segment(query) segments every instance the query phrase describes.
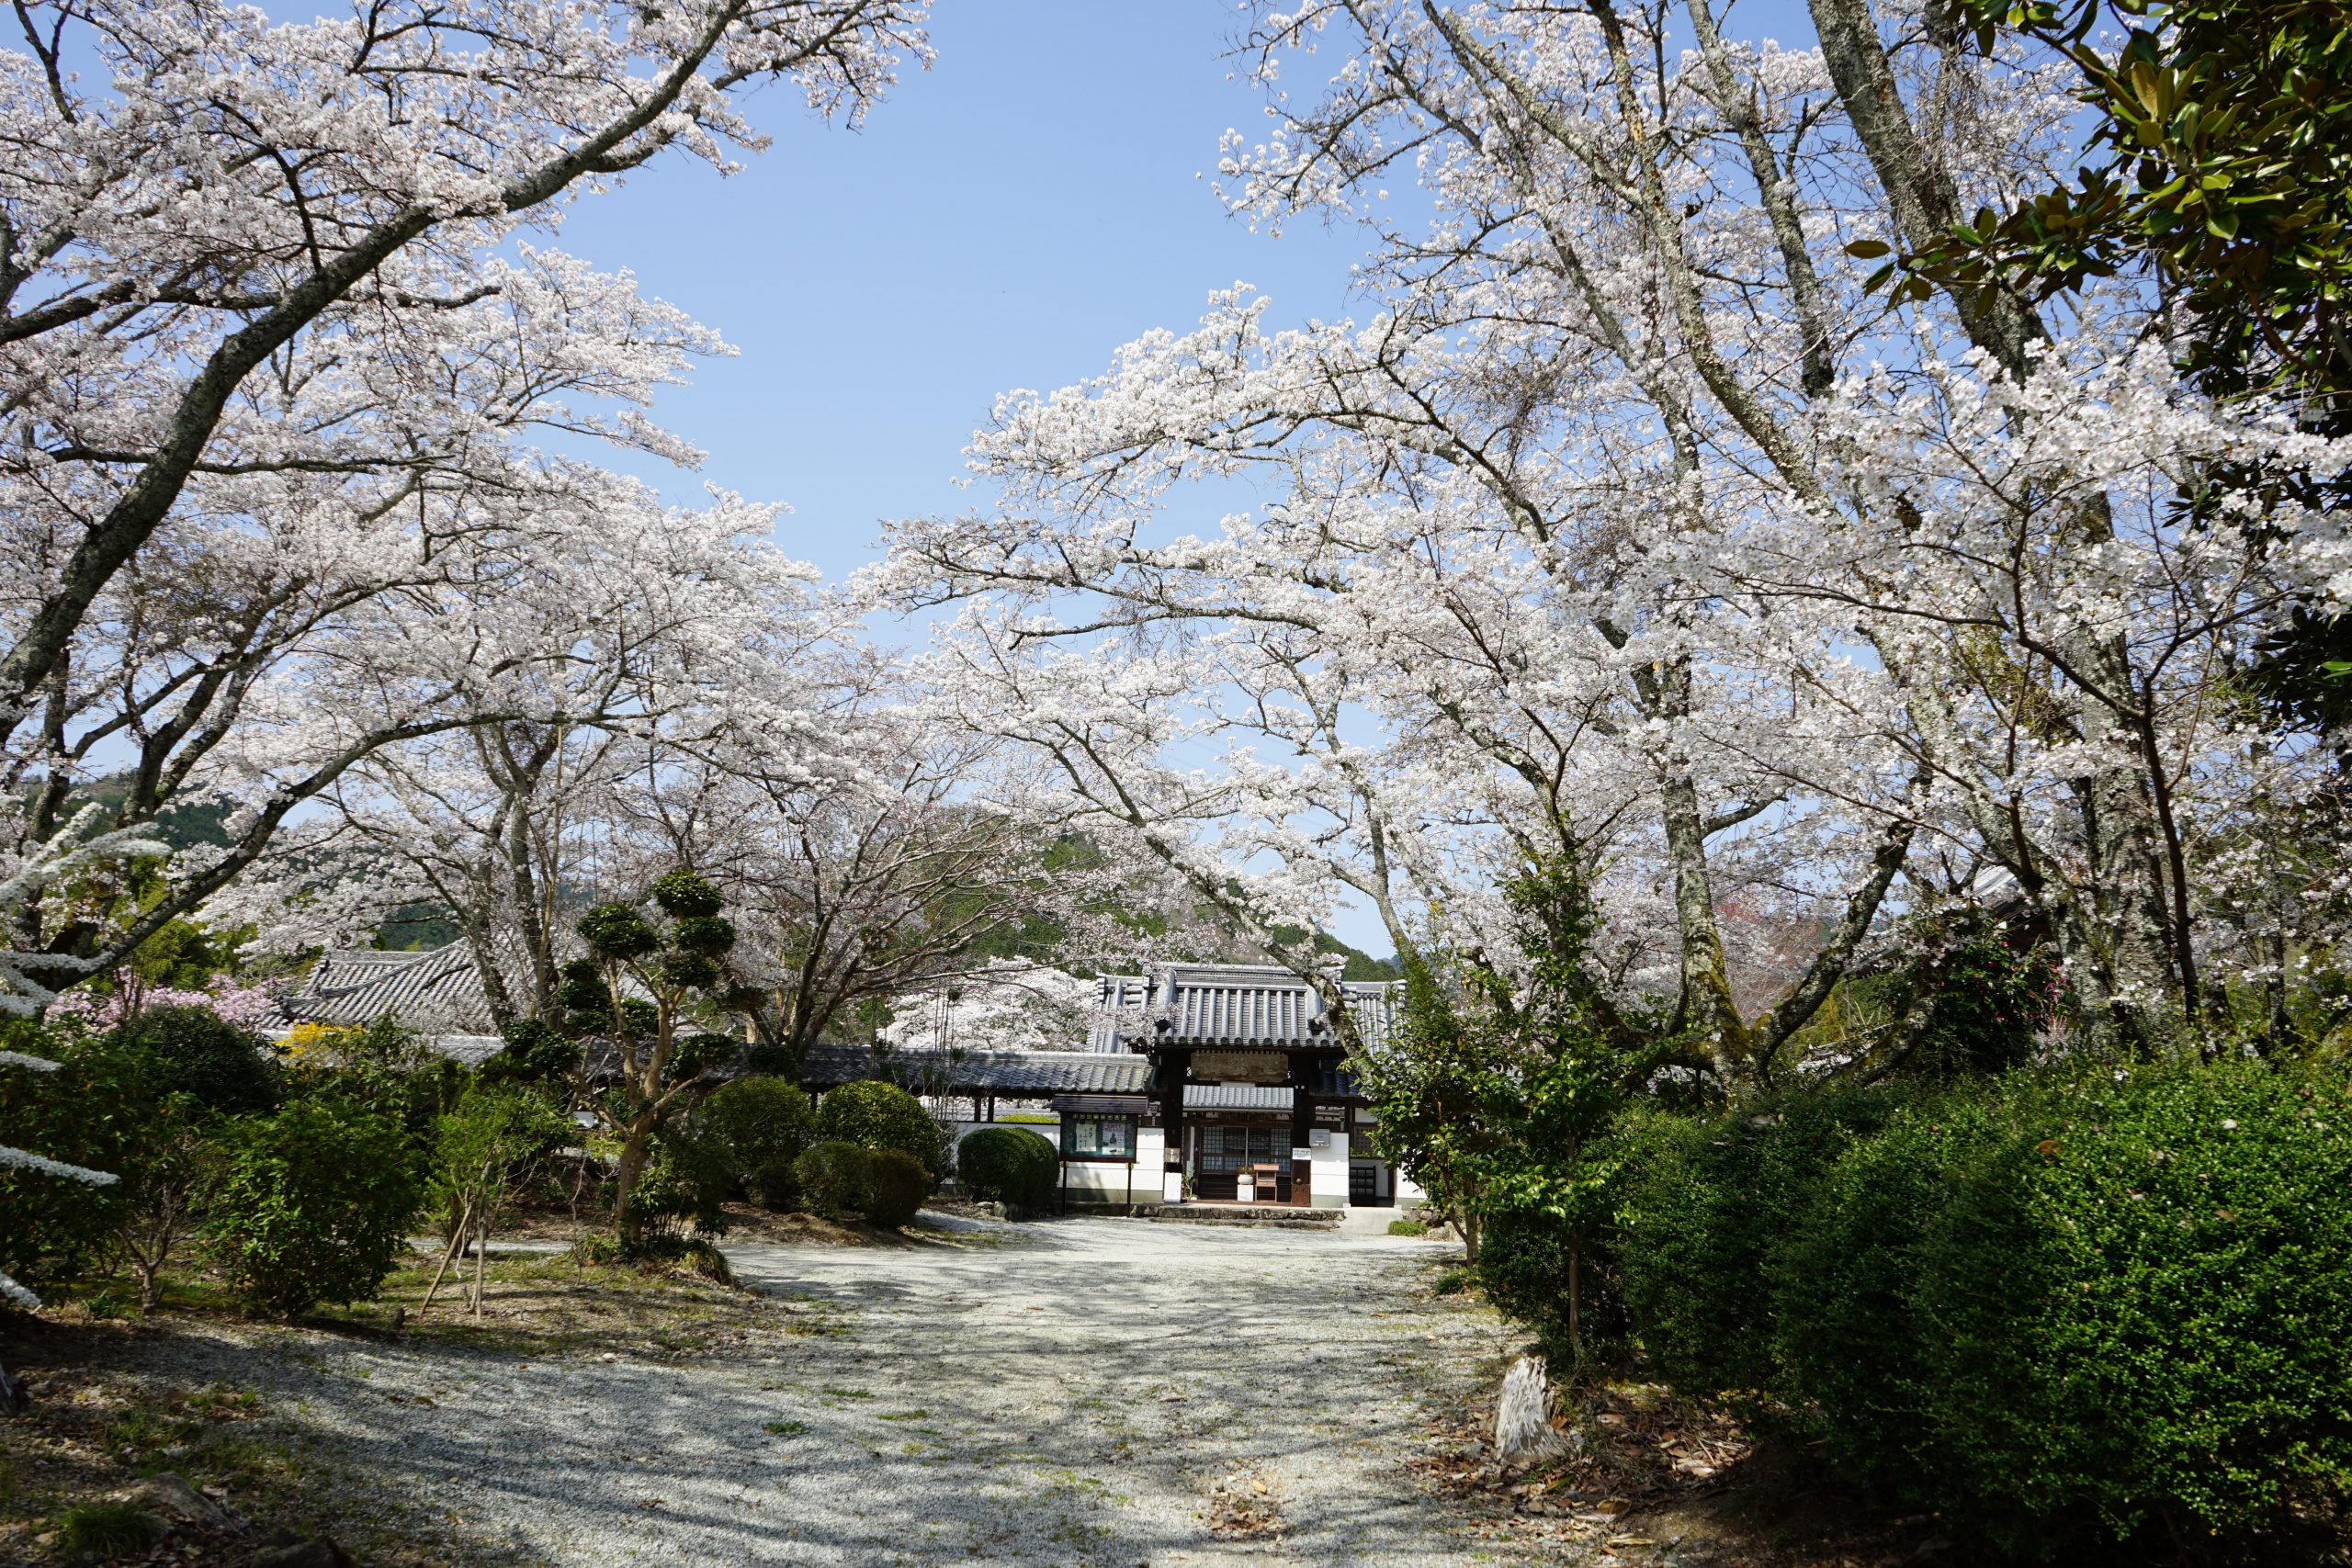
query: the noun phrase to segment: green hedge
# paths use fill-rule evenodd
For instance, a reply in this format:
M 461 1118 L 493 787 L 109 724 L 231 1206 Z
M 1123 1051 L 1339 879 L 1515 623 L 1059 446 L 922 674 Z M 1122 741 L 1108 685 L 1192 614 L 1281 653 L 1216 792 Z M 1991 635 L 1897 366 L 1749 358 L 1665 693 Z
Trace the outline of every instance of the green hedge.
M 1640 1155 L 1618 1242 L 1621 1280 L 1634 1332 L 1664 1373 L 1688 1389 L 1730 1393 L 1792 1425 L 1843 1471 L 2020 1555 L 2054 1558 L 2104 1542 L 2211 1555 L 2291 1549 L 2299 1514 L 2352 1498 L 2352 1095 L 2249 1061 L 2063 1079 L 2020 1073 L 1990 1085 L 1821 1095 L 1704 1123 L 1655 1122 L 1633 1134 Z
M 1060 1169 L 1057 1147 L 1035 1133 L 1010 1127 L 982 1127 L 966 1135 L 957 1147 L 957 1169 L 965 1190 L 976 1198 L 1002 1201 L 1014 1207 L 1033 1210 L 1043 1209 L 1051 1200 Z
M 894 1085 L 875 1080 L 842 1085 L 827 1092 L 819 1106 L 815 1133 L 822 1140 L 853 1142 L 873 1151 L 894 1147 L 912 1156 L 922 1164 L 934 1184 L 945 1175 L 945 1156 L 938 1127 L 915 1096 Z

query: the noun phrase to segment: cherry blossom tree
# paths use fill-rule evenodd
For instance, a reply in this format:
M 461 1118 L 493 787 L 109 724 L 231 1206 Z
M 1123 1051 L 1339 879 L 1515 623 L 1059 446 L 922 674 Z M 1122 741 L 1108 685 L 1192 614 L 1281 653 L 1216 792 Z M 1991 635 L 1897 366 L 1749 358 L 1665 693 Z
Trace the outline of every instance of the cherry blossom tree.
M 225 885 L 296 811 L 376 749 L 481 720 L 419 667 L 402 681 L 395 718 L 371 728 L 306 716 L 351 644 L 418 632 L 381 608 L 390 597 L 462 593 L 498 575 L 537 513 L 594 504 L 601 477 L 536 451 L 534 433 L 587 435 L 690 463 L 695 455 L 640 412 L 651 391 L 718 340 L 617 277 L 526 241 L 580 194 L 605 188 L 670 148 L 721 168 L 764 143 L 737 107 L 741 94 L 773 78 L 796 82 L 815 113 L 854 123 L 908 60 L 925 61 L 920 0 L 693 0 L 664 7 L 480 0 L 455 6 L 356 5 L 348 16 L 286 25 L 227 5 L 28 4 L 0 99 L 0 371 L 9 437 L 0 465 L 0 536 L 16 570 L 0 592 L 0 758 L 12 809 L 1 872 L 62 830 L 85 764 L 132 751 L 130 788 L 107 827 L 146 821 L 177 793 L 237 778 L 245 806 L 228 851 L 175 867 L 168 897 L 116 930 L 27 907 L 10 909 L 12 951 L 52 982 L 107 964 Z
M 1141 337 L 1091 383 L 1003 398 L 970 456 L 1004 498 L 995 516 L 906 521 L 870 591 L 899 606 L 961 605 L 933 660 L 968 721 L 1048 761 L 1091 825 L 1146 848 L 1263 931 L 1309 929 L 1344 896 L 1373 908 L 1397 942 L 1504 955 L 1489 888 L 1516 858 L 1582 866 L 1608 917 L 1592 956 L 1620 1002 L 1660 1000 L 1695 1065 L 1736 1095 L 1788 1072 L 1802 1034 L 1889 911 L 1960 898 L 1998 867 L 2055 938 L 2091 1034 L 2129 1051 L 2185 1050 L 2219 1024 L 2205 964 L 2253 962 L 2222 943 L 2204 868 L 2256 832 L 2247 803 L 2313 789 L 2313 749 L 2263 746 L 2225 683 L 2268 613 L 2346 586 L 2341 543 L 2292 504 L 2195 513 L 2199 472 L 2217 462 L 2331 472 L 2345 456 L 2259 407 L 2218 409 L 2178 382 L 2154 316 L 2125 280 L 2060 312 L 1961 292 L 1890 301 L 1871 288 L 1877 257 L 2046 177 L 2067 151 L 2067 104 L 2043 60 L 1996 55 L 1852 0 L 1818 0 L 1815 51 L 1728 39 L 1708 1 L 1652 9 L 1315 0 L 1254 9 L 1245 51 L 1268 95 L 1269 135 L 1228 140 L 1221 169 L 1236 211 L 1270 226 L 1313 216 L 1359 227 L 1363 320 L 1275 330 L 1247 287 L 1218 293 L 1196 330 Z M 1760 1003 L 1742 1003 L 1734 904 L 1813 938 Z M 1172 524 L 1188 479 L 1251 488 L 1261 503 L 1202 535 Z M 1857 1066 L 1900 1056 L 1904 1028 Z M 1305 975 L 1313 954 L 1268 943 Z

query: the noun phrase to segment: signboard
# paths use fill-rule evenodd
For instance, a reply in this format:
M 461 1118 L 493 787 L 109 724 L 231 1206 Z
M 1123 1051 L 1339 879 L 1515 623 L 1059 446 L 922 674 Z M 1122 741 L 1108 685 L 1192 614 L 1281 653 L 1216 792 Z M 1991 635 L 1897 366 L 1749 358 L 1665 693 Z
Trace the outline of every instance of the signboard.
M 1281 1084 L 1290 1077 L 1286 1055 L 1277 1052 L 1195 1051 L 1191 1057 L 1191 1074 L 1194 1081 L 1258 1084 Z
M 1137 1149 L 1138 1119 L 1136 1115 L 1065 1113 L 1061 1126 L 1061 1156 L 1064 1160 L 1133 1162 Z

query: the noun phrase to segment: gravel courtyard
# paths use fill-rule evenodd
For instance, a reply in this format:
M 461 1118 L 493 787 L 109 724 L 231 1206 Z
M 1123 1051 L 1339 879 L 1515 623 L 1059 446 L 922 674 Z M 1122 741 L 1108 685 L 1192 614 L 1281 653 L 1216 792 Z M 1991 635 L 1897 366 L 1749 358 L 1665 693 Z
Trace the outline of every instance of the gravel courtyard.
M 322 1336 L 259 1379 L 275 1399 L 300 1399 L 353 1466 L 416 1495 L 464 1534 L 553 1564 L 910 1564 L 997 1561 L 1104 1565 L 1468 1563 L 1503 1556 L 1426 1494 L 1403 1462 L 1428 1445 L 1427 1399 L 1493 1381 L 1510 1338 L 1484 1310 L 1427 1294 L 1430 1272 L 1451 1250 L 1422 1241 L 1105 1220 L 988 1227 L 909 1250 L 743 1245 L 729 1250 L 742 1282 L 797 1303 L 800 1333 L 760 1334 L 724 1352 L 688 1359 L 470 1356 Z

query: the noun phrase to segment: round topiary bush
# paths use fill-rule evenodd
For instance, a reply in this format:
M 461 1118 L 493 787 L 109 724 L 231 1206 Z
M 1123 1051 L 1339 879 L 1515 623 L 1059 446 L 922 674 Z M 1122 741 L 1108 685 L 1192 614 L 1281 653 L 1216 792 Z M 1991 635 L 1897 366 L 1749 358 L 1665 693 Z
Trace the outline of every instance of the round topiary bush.
M 873 1155 L 868 1175 L 868 1191 L 861 1210 L 868 1221 L 876 1227 L 896 1230 L 911 1223 L 934 1185 L 928 1171 L 911 1156 L 897 1149 L 885 1149 Z
M 861 1145 L 839 1140 L 820 1142 L 802 1154 L 793 1167 L 804 1201 L 814 1212 L 838 1216 L 862 1213 L 868 1200 L 874 1155 Z
M 211 1216 L 202 1230 L 206 1252 L 248 1305 L 284 1319 L 322 1302 L 343 1303 L 375 1296 L 402 1246 L 422 1194 L 419 1154 L 398 1122 L 323 1097 L 290 1103 L 272 1116 L 242 1118 L 227 1124 L 220 1136 L 220 1169 L 207 1203 Z
M 922 1164 L 934 1184 L 944 1176 L 946 1166 L 942 1140 L 936 1124 L 914 1096 L 898 1086 L 876 1080 L 842 1085 L 827 1092 L 819 1107 L 815 1131 L 821 1139 L 852 1142 L 874 1151 L 895 1147 L 913 1156 Z
M 746 1077 L 726 1085 L 711 1095 L 699 1112 L 700 1134 L 725 1153 L 741 1184 L 754 1201 L 770 1208 L 786 1208 L 798 1194 L 791 1166 L 809 1143 L 816 1116 L 806 1095 L 795 1086 L 769 1077 Z
M 966 1136 L 958 1146 L 958 1171 L 965 1187 L 974 1197 L 1001 1201 L 1016 1208 L 1040 1209 L 1049 1201 L 1058 1175 L 1059 1160 L 1057 1148 L 1041 1135 L 1012 1127 L 983 1127 Z

